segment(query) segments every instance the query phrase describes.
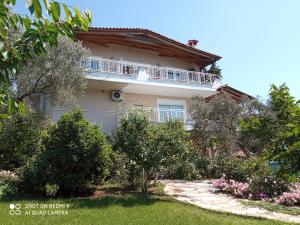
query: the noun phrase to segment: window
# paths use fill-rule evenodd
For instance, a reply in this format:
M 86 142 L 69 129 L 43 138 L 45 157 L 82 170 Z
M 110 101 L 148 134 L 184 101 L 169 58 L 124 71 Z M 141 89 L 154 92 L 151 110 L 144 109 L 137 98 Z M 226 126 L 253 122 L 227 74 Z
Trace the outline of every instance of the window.
M 159 104 L 159 117 L 161 122 L 164 122 L 170 120 L 179 120 L 184 121 L 184 106 L 179 104 Z

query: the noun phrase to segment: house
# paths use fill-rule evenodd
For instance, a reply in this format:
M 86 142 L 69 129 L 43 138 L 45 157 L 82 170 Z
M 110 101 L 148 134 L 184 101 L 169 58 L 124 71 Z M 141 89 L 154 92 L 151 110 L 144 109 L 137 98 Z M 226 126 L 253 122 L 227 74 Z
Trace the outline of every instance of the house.
M 118 125 L 119 119 L 132 108 L 139 108 L 149 112 L 152 120 L 158 122 L 170 119 L 181 119 L 189 130 L 192 126 L 193 122 L 188 110 L 194 96 L 210 97 L 219 92 L 221 85 L 221 79 L 218 75 L 206 72 L 209 67 L 222 58 L 217 55 L 203 51 L 196 47 L 198 41 L 190 40 L 184 44 L 147 29 L 133 28 L 90 28 L 89 31 L 76 31 L 76 38 L 89 48 L 92 56 L 87 61 L 82 63 L 86 70 L 86 78 L 88 82 L 87 94 L 83 97 L 79 97 L 79 104 L 86 118 L 92 122 L 102 127 L 105 132 L 114 132 Z M 50 107 L 46 110 L 56 122 L 62 113 L 69 109 Z

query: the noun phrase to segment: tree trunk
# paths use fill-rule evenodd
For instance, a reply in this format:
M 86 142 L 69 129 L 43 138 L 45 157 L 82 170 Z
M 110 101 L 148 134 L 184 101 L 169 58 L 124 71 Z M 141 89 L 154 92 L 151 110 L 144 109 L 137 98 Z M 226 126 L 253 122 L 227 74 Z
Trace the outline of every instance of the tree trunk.
M 148 180 L 149 182 L 148 175 L 148 171 L 146 171 L 143 167 L 142 174 L 142 193 L 143 195 L 147 195 L 148 193 Z

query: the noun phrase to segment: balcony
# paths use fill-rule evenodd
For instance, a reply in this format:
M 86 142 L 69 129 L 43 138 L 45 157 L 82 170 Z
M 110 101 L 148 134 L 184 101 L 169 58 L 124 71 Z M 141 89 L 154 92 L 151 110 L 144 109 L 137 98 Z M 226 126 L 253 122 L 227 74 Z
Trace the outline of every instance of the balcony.
M 81 62 L 83 67 L 89 76 L 101 76 L 101 74 L 109 74 L 124 78 L 124 79 L 133 80 L 145 81 L 162 82 L 180 84 L 189 84 L 205 86 L 212 86 L 216 83 L 220 83 L 220 77 L 214 74 L 192 71 L 184 70 L 175 68 L 155 66 L 146 64 L 135 63 L 133 62 L 104 59 L 100 57 L 89 57 L 85 62 Z

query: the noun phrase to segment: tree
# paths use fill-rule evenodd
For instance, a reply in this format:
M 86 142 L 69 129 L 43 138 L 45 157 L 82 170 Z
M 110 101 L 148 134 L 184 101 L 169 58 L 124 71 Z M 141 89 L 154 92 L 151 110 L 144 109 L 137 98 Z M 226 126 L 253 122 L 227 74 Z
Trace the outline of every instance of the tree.
M 21 66 L 27 62 L 34 54 L 39 55 L 45 53 L 45 44 L 52 46 L 56 45 L 59 34 L 71 37 L 73 37 L 73 27 L 76 26 L 80 29 L 87 30 L 91 22 L 91 14 L 88 10 L 83 14 L 74 6 L 73 10 L 65 4 L 61 4 L 56 1 L 43 0 L 44 6 L 49 17 L 43 17 L 43 8 L 39 0 L 26 0 L 27 7 L 32 15 L 32 17 L 26 16 L 21 16 L 17 14 L 11 9 L 15 4 L 17 0 L 0 0 L 1 15 L 0 16 L 0 102 L 1 110 L 0 119 L 6 118 L 12 113 L 16 111 L 24 111 L 24 105 L 14 99 L 12 95 L 13 89 L 13 85 L 10 81 L 9 77 L 13 74 L 17 74 Z M 25 29 L 22 35 L 13 42 L 10 41 L 9 29 L 17 30 L 21 25 Z M 65 20 L 61 21 L 61 13 L 63 7 L 65 15 Z
M 297 173 L 300 169 L 300 110 L 299 101 L 297 101 L 290 95 L 288 87 L 284 84 L 278 87 L 272 84 L 269 95 L 269 99 L 266 105 L 265 113 L 254 115 L 242 121 L 242 133 L 249 136 L 258 143 L 261 143 L 260 148 L 265 154 L 266 160 L 278 160 L 281 164 L 281 172 L 286 173 Z
M 84 79 L 84 71 L 80 65 L 80 62 L 84 60 L 88 54 L 88 50 L 84 48 L 80 42 L 76 42 L 64 36 L 60 36 L 58 39 L 58 44 L 55 46 L 46 45 L 45 49 L 46 53 L 41 55 L 34 54 L 25 65 L 21 66 L 20 71 L 11 78 L 11 82 L 16 84 L 15 99 L 20 102 L 31 97 L 42 95 L 49 98 L 52 104 L 65 104 L 73 102 L 76 93 L 82 94 L 86 86 L 86 79 Z
M 294 97 L 290 96 L 289 89 L 285 84 L 278 87 L 272 85 L 270 92 L 270 104 L 271 110 L 275 112 L 276 116 L 276 124 L 278 132 L 272 140 L 272 144 L 270 148 L 270 158 L 281 161 L 282 167 L 282 171 L 286 172 L 295 173 L 300 172 L 300 101 L 296 101 Z
M 133 110 L 121 119 L 120 126 L 117 131 L 117 145 L 121 150 L 127 154 L 128 158 L 140 167 L 142 176 L 142 193 L 147 195 L 148 189 L 148 185 L 151 178 L 151 174 L 163 166 L 167 166 L 179 159 L 189 150 L 188 132 L 184 128 L 182 123 L 178 121 L 172 121 L 157 124 L 150 122 L 148 114 L 138 110 Z
M 240 102 L 235 101 L 229 94 L 224 93 L 214 97 L 208 103 L 204 98 L 194 97 L 193 104 L 191 110 L 192 115 L 195 121 L 195 125 L 192 134 L 194 140 L 196 140 L 196 143 L 203 152 L 205 154 L 213 156 L 215 155 L 216 151 L 229 151 L 233 152 L 240 149 L 246 152 L 244 144 L 240 141 L 239 126 L 239 120 L 243 117 L 246 112 L 246 102 L 252 101 L 246 97 Z

